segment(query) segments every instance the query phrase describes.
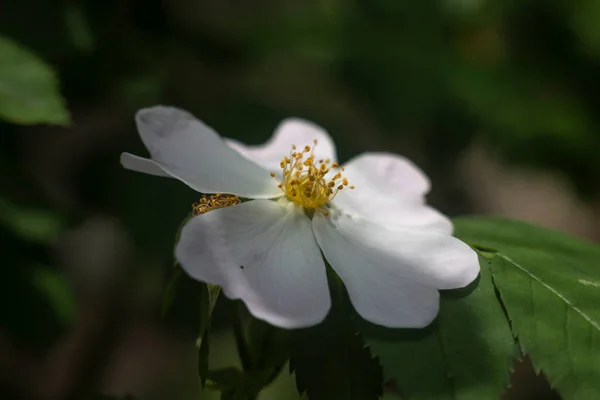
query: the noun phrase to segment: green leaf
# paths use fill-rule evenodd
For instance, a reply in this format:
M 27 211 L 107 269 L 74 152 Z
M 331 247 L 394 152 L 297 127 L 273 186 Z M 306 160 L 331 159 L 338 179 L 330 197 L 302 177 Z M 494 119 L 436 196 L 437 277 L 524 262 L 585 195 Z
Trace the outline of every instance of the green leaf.
M 73 322 L 76 312 L 76 304 L 74 295 L 68 283 L 62 274 L 55 270 L 47 268 L 36 268 L 32 270 L 32 283 L 51 306 L 60 322 L 67 325 Z
M 353 313 L 346 300 L 346 296 L 343 292 L 339 278 L 330 276 L 330 284 L 332 292 L 332 309 L 323 323 L 310 328 L 295 330 L 291 332 L 290 372 L 295 372 L 297 389 L 301 393 L 306 392 L 310 400 L 330 400 L 334 399 L 355 400 L 376 400 L 382 395 L 382 372 L 377 360 L 372 357 L 370 351 L 366 348 L 361 335 L 357 334 L 355 329 L 351 322 L 350 317 Z
M 209 369 L 209 362 L 210 338 L 210 331 L 205 331 L 203 335 L 198 338 L 200 344 L 198 352 L 198 374 L 200 378 L 202 387 L 206 387 L 206 382 Z
M 255 369 L 257 370 L 272 369 L 275 378 L 281 369 L 289 359 L 289 340 L 290 332 L 270 325 L 262 321 L 252 317 L 248 329 L 248 346 L 249 354 Z
M 471 399 L 475 400 L 498 399 L 507 386 L 513 360 L 518 354 L 506 317 L 496 296 L 487 259 L 480 256 L 481 274 L 478 282 L 463 290 L 442 292 L 440 312 L 436 321 L 426 329 L 386 329 L 364 324 L 363 331 L 372 353 L 378 356 L 386 379 L 392 379 L 405 399 Z
M 212 315 L 220 293 L 220 287 L 216 285 L 203 283 L 202 285 L 201 300 L 200 324 L 199 335 L 197 341 L 199 345 L 198 356 L 198 372 L 201 379 L 202 386 L 206 385 L 206 379 L 209 365 L 208 361 L 209 351 L 209 337 Z
M 569 20 L 571 28 L 576 35 L 582 49 L 587 52 L 592 56 L 596 58 L 600 55 L 600 28 L 597 22 L 600 17 L 600 3 L 594 0 L 579 0 L 569 8 L 570 12 Z
M 201 335 L 209 329 L 212 316 L 215 307 L 220 294 L 221 288 L 217 285 L 207 283 L 205 284 L 203 283 L 204 288 L 201 293 L 202 294 L 201 299 L 202 304 L 200 318 L 200 328 L 199 330 Z
M 27 49 L 19 45 L 6 37 L 0 36 L 0 117 L 14 123 L 25 124 L 47 123 L 51 124 L 66 125 L 70 122 L 70 117 L 59 91 L 57 78 L 52 68 L 37 56 Z
M 67 330 L 72 317 L 70 307 L 62 303 L 63 297 L 68 299 L 68 294 L 55 292 L 56 288 L 60 290 L 60 285 L 53 286 L 56 282 L 49 282 L 52 278 L 46 279 L 56 271 L 40 271 L 41 267 L 35 267 L 20 265 L 18 270 L 13 270 L 10 264 L 8 270 L 3 271 L 2 280 L 4 284 L 0 289 L 0 319 L 3 331 L 17 347 L 24 347 L 36 355 L 40 355 L 49 350 L 52 346 Z
M 179 225 L 177 229 L 174 242 L 174 246 L 176 246 L 180 239 L 182 229 L 193 217 L 193 213 L 189 213 Z
M 219 390 L 222 392 L 221 399 L 240 399 L 244 400 L 257 397 L 262 388 L 266 385 L 270 378 L 268 371 L 248 371 L 244 372 L 232 367 L 212 371 L 208 371 L 208 378 L 210 386 Z
M 510 252 L 510 248 L 525 248 L 544 252 L 551 255 L 564 256 L 578 260 L 585 264 L 592 264 L 592 267 L 585 267 L 586 272 L 600 275 L 600 269 L 594 267 L 600 258 L 600 247 L 566 234 L 541 228 L 528 223 L 498 218 L 466 217 L 454 219 L 455 235 L 464 241 L 478 248 L 482 248 L 490 252 L 500 251 L 504 253 Z
M 494 250 L 496 255 L 490 260 L 493 279 L 512 324 L 512 328 L 524 353 L 529 355 L 535 368 L 543 371 L 550 383 L 565 399 L 600 398 L 600 365 L 597 361 L 600 348 L 600 248 L 567 235 L 519 222 L 496 219 L 483 219 L 472 218 L 456 220 L 457 235 L 463 239 Z
M 83 8 L 80 4 L 74 3 L 70 3 L 65 6 L 64 13 L 66 29 L 73 44 L 78 50 L 89 52 L 94 49 L 95 42 L 93 33 L 89 21 Z
M 65 227 L 65 221 L 57 214 L 49 211 L 18 206 L 5 199 L 0 198 L 0 223 L 6 226 L 14 232 L 17 236 L 30 241 L 44 243 L 51 242 L 57 239 L 63 231 Z
M 209 334 L 213 312 L 220 294 L 221 288 L 217 285 L 197 281 L 188 276 L 182 269 L 180 265 L 175 260 L 171 278 L 164 293 L 162 305 L 163 315 L 167 315 L 170 309 L 178 309 L 189 310 L 189 304 L 199 304 L 199 313 L 194 319 L 197 323 L 197 335 L 196 345 L 198 349 L 198 373 L 200 377 L 202 386 L 205 387 L 209 366 L 208 360 L 210 347 Z M 180 224 L 175 237 L 175 245 L 179 240 L 182 229 L 193 216 L 190 212 Z

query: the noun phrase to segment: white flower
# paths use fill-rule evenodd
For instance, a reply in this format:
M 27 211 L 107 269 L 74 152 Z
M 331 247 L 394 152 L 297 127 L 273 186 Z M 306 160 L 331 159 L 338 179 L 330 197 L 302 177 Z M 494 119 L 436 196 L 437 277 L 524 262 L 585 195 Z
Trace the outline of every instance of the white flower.
M 263 145 L 249 146 L 220 136 L 189 113 L 175 108 L 158 106 L 139 111 L 136 120 L 141 137 L 152 157 L 147 159 L 125 153 L 120 160 L 125 168 L 150 174 L 177 178 L 198 192 L 232 194 L 253 200 L 213 210 L 192 218 L 183 228 L 175 252 L 176 257 L 186 272 L 195 279 L 219 285 L 229 298 L 241 299 L 255 317 L 281 327 L 296 328 L 319 324 L 328 313 L 331 303 L 323 255 L 345 284 L 351 301 L 358 313 L 368 321 L 388 327 L 425 327 L 436 317 L 439 306 L 439 289 L 461 288 L 472 282 L 480 272 L 477 256 L 467 245 L 452 236 L 452 223 L 444 216 L 425 204 L 424 196 L 431 189 L 427 177 L 407 159 L 390 153 L 365 153 L 350 160 L 344 167 L 337 167 L 335 145 L 325 130 L 311 123 L 297 119 L 287 119 L 281 123 L 270 140 Z

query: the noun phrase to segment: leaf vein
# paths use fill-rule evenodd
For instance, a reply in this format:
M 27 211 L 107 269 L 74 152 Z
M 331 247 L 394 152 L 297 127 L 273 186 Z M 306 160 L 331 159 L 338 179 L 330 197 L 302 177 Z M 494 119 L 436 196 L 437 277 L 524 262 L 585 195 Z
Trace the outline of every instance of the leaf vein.
M 576 312 L 598 331 L 600 332 L 600 325 L 565 297 L 540 279 L 518 263 L 507 256 L 503 254 L 498 255 L 503 258 L 507 261 L 514 265 L 548 290 L 560 299 L 569 306 L 572 310 Z

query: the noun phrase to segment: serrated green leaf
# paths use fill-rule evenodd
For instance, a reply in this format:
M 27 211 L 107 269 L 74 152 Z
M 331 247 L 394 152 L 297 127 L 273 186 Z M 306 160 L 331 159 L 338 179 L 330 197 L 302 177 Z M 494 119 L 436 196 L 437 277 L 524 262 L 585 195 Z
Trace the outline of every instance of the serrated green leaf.
M 600 398 L 600 366 L 598 362 L 600 355 L 600 281 L 588 280 L 580 277 L 570 268 L 568 259 L 525 249 L 512 249 L 509 256 L 501 254 L 492 260 L 492 270 L 502 299 L 512 323 L 513 329 L 525 354 L 529 354 L 536 369 L 543 371 L 549 382 L 566 399 L 591 399 Z M 597 287 L 581 282 L 596 282 Z
M 600 398 L 600 366 L 597 362 L 600 346 L 600 247 L 558 232 L 554 232 L 519 222 L 495 219 L 479 219 L 473 218 L 456 220 L 457 235 L 465 240 L 495 249 L 495 255 L 491 260 L 493 278 L 522 350 L 529 355 L 535 368 L 544 372 L 551 385 L 566 399 Z
M 600 247 L 569 235 L 563 233 L 542 228 L 528 223 L 500 218 L 470 217 L 454 218 L 455 235 L 464 241 L 472 245 L 485 247 L 490 251 L 506 250 L 515 247 L 542 250 L 551 254 L 562 255 L 589 261 L 597 261 L 600 256 Z
M 19 124 L 30 124 L 45 123 L 67 125 L 71 119 L 59 91 L 57 78 L 51 67 L 29 50 L 5 37 L 0 36 L 0 118 Z
M 480 280 L 467 289 L 442 293 L 440 312 L 436 321 L 426 329 L 387 329 L 364 325 L 366 340 L 373 354 L 378 356 L 386 379 L 392 379 L 405 399 L 471 399 L 475 400 L 498 399 L 507 386 L 513 360 L 518 354 L 507 320 L 495 293 L 487 259 L 480 256 L 481 272 Z
M 352 313 L 338 278 L 329 271 L 330 275 L 330 285 L 332 292 L 332 309 L 323 323 L 313 327 L 292 331 L 290 337 L 290 372 L 295 372 L 297 389 L 301 393 L 306 392 L 310 400 L 376 400 L 381 396 L 383 379 L 381 368 L 350 321 Z

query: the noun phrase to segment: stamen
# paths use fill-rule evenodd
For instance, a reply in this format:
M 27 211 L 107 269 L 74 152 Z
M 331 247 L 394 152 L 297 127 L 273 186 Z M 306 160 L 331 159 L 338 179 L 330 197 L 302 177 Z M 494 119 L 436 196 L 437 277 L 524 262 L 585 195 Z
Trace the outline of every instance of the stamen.
M 242 203 L 238 196 L 218 193 L 211 196 L 203 195 L 201 199 L 196 203 L 192 204 L 192 215 L 195 216 L 200 215 L 212 210 Z
M 314 152 L 318 142 L 314 139 L 313 146 L 305 145 L 301 151 L 296 151 L 296 145 L 292 145 L 290 155 L 283 158 L 279 165 L 283 169 L 281 182 L 274 173 L 270 173 L 278 182 L 278 187 L 284 192 L 288 199 L 302 206 L 307 210 L 318 210 L 326 216 L 330 214 L 326 205 L 330 201 L 342 190 L 349 185 L 348 180 L 341 175 L 344 168 L 340 168 L 337 162 L 332 163 L 330 159 L 321 159 L 315 160 Z M 338 171 L 332 177 L 328 173 L 334 169 Z M 355 188 L 350 185 L 350 189 Z

